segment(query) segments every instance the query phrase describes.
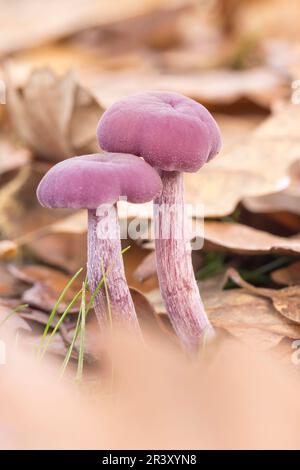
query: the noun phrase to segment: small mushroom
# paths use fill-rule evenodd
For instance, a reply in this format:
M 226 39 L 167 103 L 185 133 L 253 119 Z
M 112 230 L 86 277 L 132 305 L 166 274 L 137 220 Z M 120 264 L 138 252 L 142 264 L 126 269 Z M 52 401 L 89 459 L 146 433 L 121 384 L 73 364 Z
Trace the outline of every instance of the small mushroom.
M 213 333 L 201 300 L 191 261 L 191 245 L 185 226 L 183 172 L 195 172 L 219 152 L 221 144 L 220 131 L 214 119 L 205 107 L 191 99 L 176 93 L 164 92 L 146 92 L 130 96 L 112 105 L 103 115 L 98 126 L 97 135 L 101 147 L 107 151 L 131 153 L 142 157 L 159 171 L 163 184 L 163 191 L 154 201 L 154 214 L 157 269 L 162 296 L 168 313 L 173 326 L 184 345 L 191 349 L 197 347 L 204 331 Z
M 126 280 L 121 250 L 120 233 L 116 204 L 120 197 L 126 197 L 129 202 L 136 203 L 142 203 L 152 200 L 162 189 L 161 181 L 157 172 L 148 164 L 135 155 L 111 154 L 104 153 L 76 157 L 65 160 L 57 164 L 48 171 L 39 184 L 37 191 L 37 196 L 41 205 L 50 208 L 68 208 L 79 209 L 86 208 L 88 212 L 88 258 L 87 265 L 90 290 L 94 292 L 103 276 L 103 269 L 106 274 L 109 302 L 113 320 L 123 324 L 136 327 L 138 323 L 134 306 Z M 107 321 L 107 314 L 108 308 L 106 296 L 101 288 L 95 299 L 94 307 L 99 323 L 103 326 Z

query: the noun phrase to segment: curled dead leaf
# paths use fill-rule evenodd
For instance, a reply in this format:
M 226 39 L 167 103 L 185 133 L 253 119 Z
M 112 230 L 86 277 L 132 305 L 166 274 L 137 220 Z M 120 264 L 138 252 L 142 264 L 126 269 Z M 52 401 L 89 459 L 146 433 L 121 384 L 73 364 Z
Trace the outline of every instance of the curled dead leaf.
M 255 294 L 251 294 L 244 289 L 233 289 L 231 290 L 221 291 L 218 295 L 214 296 L 204 297 L 204 302 L 208 316 L 215 327 L 222 328 L 229 331 L 233 328 L 250 328 L 256 330 L 260 330 L 273 333 L 278 335 L 295 339 L 299 338 L 300 330 L 300 326 L 292 321 L 289 321 L 278 313 L 270 301 Z
M 101 107 L 88 91 L 78 84 L 73 72 L 68 72 L 62 77 L 57 76 L 49 69 L 44 68 L 33 71 L 27 82 L 23 87 L 17 88 L 7 72 L 7 104 L 11 119 L 17 133 L 30 148 L 40 157 L 52 162 L 56 162 L 76 154 L 91 153 L 97 150 L 95 131 L 99 118 L 103 111 Z
M 22 295 L 22 301 L 36 308 L 47 311 L 52 311 L 60 295 L 70 280 L 70 277 L 57 270 L 43 266 L 37 265 L 26 265 L 24 266 L 10 265 L 10 272 L 18 279 L 33 286 L 26 290 Z M 58 308 L 58 313 L 63 313 L 67 306 L 72 300 L 76 294 L 81 288 L 82 282 L 77 278 L 67 291 L 64 299 L 60 304 Z M 80 301 L 72 308 L 71 312 L 78 312 Z
M 288 238 L 281 237 L 237 223 L 223 222 L 213 222 L 207 221 L 205 224 L 205 231 L 204 236 L 209 245 L 216 247 L 221 247 L 237 253 L 247 253 L 251 254 L 256 253 L 300 253 L 300 240 L 292 237 Z
M 18 313 L 13 311 L 12 309 L 6 306 L 0 305 L 0 330 L 2 334 L 4 329 L 6 334 L 9 333 L 14 333 L 18 330 L 21 329 L 27 331 L 31 331 L 31 329 L 28 323 L 18 315 Z
M 286 267 L 282 268 L 276 270 L 271 273 L 271 277 L 273 281 L 279 284 L 286 285 L 299 285 L 300 283 L 300 261 L 297 261 L 293 263 Z
M 276 310 L 284 317 L 296 323 L 300 323 L 300 286 L 293 286 L 285 288 L 278 290 L 266 288 L 256 287 L 244 281 L 236 270 L 230 267 L 227 271 L 227 276 L 231 279 L 238 285 L 242 287 L 246 290 L 256 295 L 260 296 L 265 297 L 271 300 Z

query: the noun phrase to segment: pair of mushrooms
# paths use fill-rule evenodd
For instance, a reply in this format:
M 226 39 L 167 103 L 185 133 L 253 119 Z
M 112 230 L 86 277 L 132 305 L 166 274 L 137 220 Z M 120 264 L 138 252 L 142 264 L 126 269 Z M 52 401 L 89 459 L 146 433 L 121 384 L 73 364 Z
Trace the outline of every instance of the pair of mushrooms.
M 116 205 L 120 197 L 126 196 L 129 202 L 142 203 L 154 200 L 154 218 L 157 271 L 162 296 L 171 322 L 183 345 L 189 349 L 197 347 L 204 332 L 213 333 L 204 309 L 194 275 L 191 259 L 191 245 L 186 233 L 183 187 L 183 172 L 195 172 L 219 152 L 221 143 L 220 131 L 214 119 L 205 107 L 191 99 L 175 93 L 165 92 L 145 92 L 128 97 L 114 104 L 103 115 L 96 130 L 99 144 L 104 151 L 98 154 L 70 158 L 57 164 L 44 176 L 37 190 L 38 199 L 43 206 L 51 208 L 86 208 L 88 212 L 88 277 L 91 292 L 95 290 L 105 271 L 111 309 L 114 320 L 138 328 L 138 322 L 134 306 L 126 280 L 121 251 L 120 233 Z M 100 325 L 105 324 L 107 316 L 107 298 L 101 289 L 95 300 L 94 308 Z

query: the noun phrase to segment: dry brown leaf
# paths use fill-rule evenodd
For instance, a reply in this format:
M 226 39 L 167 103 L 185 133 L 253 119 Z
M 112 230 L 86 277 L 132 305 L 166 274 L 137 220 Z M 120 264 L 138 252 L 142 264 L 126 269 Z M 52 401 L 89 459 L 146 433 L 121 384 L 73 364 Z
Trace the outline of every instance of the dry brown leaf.
M 36 308 L 47 311 L 52 311 L 52 310 L 64 288 L 65 288 L 69 281 L 70 277 L 57 270 L 43 266 L 37 265 L 26 265 L 24 266 L 10 265 L 10 272 L 19 280 L 28 284 L 32 284 L 33 286 L 25 291 L 22 296 L 22 301 Z M 60 304 L 58 308 L 58 313 L 63 313 L 69 303 L 81 288 L 83 281 L 77 278 L 67 292 L 64 299 Z M 79 303 L 72 308 L 72 312 L 77 312 L 79 307 Z
M 239 71 L 221 70 L 188 74 L 164 75 L 156 73 L 138 74 L 131 72 L 108 73 L 99 75 L 92 75 L 82 76 L 83 81 L 93 92 L 98 99 L 106 108 L 124 96 L 142 91 L 155 89 L 178 92 L 186 95 L 210 107 L 214 106 L 219 107 L 229 106 L 247 100 L 269 110 L 275 95 L 286 96 L 286 91 L 289 83 L 281 76 L 266 68 L 258 68 L 253 70 Z
M 237 327 L 227 328 L 227 331 L 232 335 L 239 339 L 245 344 L 249 346 L 258 351 L 265 351 L 271 349 L 275 347 L 283 340 L 284 336 L 270 331 L 262 330 L 257 328 L 253 328 L 246 326 Z
M 47 354 L 51 354 L 63 357 L 63 359 L 66 355 L 68 350 L 68 346 L 60 333 L 56 333 L 51 339 L 51 342 L 47 346 Z M 24 346 L 31 348 L 34 353 L 40 346 L 40 337 L 36 335 L 31 336 L 26 338 L 24 342 Z M 71 357 L 73 359 L 78 357 L 76 349 L 74 347 Z M 45 341 L 46 345 L 49 337 L 50 336 L 46 336 Z
M 273 281 L 279 284 L 291 286 L 289 285 L 296 285 L 300 284 L 300 261 L 297 261 L 293 263 L 286 267 L 282 268 L 276 270 L 271 273 L 271 277 Z
M 54 210 L 43 208 L 39 203 L 36 196 L 36 192 L 37 186 L 44 174 L 49 168 L 48 164 L 37 162 L 32 162 L 23 167 L 15 177 L 0 189 L 0 218 L 2 237 L 9 238 L 17 243 L 21 242 L 20 237 L 27 236 L 32 232 L 38 230 L 39 233 L 43 227 L 73 212 L 61 209 Z
M 143 282 L 153 276 L 156 272 L 156 256 L 154 251 L 151 251 L 142 261 L 134 272 L 133 275 L 135 279 L 139 282 Z
M 142 15 L 135 16 L 103 26 L 99 26 L 87 29 L 75 36 L 75 40 L 89 46 L 97 46 L 98 51 L 117 55 L 128 49 L 148 47 L 159 50 L 176 46 L 181 39 L 180 34 L 179 21 L 185 13 L 194 13 L 195 9 L 190 1 L 186 1 L 168 8 L 159 9 Z
M 259 296 L 248 293 L 245 289 L 234 289 L 219 292 L 218 295 L 206 297 L 203 292 L 203 298 L 207 313 L 212 323 L 215 327 L 222 328 L 229 330 L 233 328 L 251 328 L 273 333 L 278 335 L 295 339 L 299 338 L 300 326 L 292 321 L 289 321 L 278 313 L 270 301 Z
M 200 289 L 206 311 L 212 323 L 215 328 L 225 330 L 242 341 L 246 344 L 258 350 L 266 350 L 275 347 L 285 337 L 298 339 L 300 332 L 300 325 L 286 319 L 279 314 L 270 301 L 259 296 L 248 293 L 246 289 L 221 290 L 224 283 L 224 275 L 216 280 L 211 287 L 205 283 L 201 283 Z M 154 307 L 157 312 L 165 312 L 159 316 L 163 321 L 169 323 L 161 297 L 159 289 L 147 293 L 147 297 Z
M 62 269 L 72 274 L 82 267 L 86 265 L 87 253 L 87 238 L 86 233 L 82 234 L 76 233 L 65 233 L 53 233 L 35 238 L 33 233 L 32 240 L 27 244 L 35 256 L 44 262 Z
M 300 286 L 293 286 L 285 288 L 278 290 L 266 288 L 256 287 L 244 281 L 236 270 L 230 267 L 227 272 L 228 277 L 234 281 L 238 285 L 242 287 L 246 290 L 256 295 L 260 296 L 265 297 L 271 300 L 276 310 L 282 315 L 288 319 L 294 322 L 300 323 Z
M 157 275 L 156 258 L 155 251 L 150 251 L 150 253 L 146 255 L 133 273 L 133 277 L 140 283 L 143 283 L 149 279 Z M 199 251 L 192 251 L 192 258 L 194 270 L 196 272 L 199 270 L 203 262 L 202 257 Z
M 11 142 L 10 138 L 3 135 L 0 140 L 0 175 L 21 168 L 30 161 L 31 157 L 30 151 L 24 148 L 20 148 Z
M 300 212 L 299 195 L 294 193 L 290 186 L 284 190 L 277 193 L 256 197 L 246 198 L 243 201 L 244 206 L 250 211 L 256 213 L 269 213 L 286 211 L 300 216 Z
M 24 311 L 17 312 L 19 316 L 29 322 L 29 324 L 36 323 L 42 327 L 42 331 L 49 321 L 49 314 L 36 310 L 28 309 Z M 58 333 L 67 344 L 69 343 L 69 330 L 75 329 L 76 323 L 76 318 L 72 318 L 70 322 L 70 315 L 68 318 L 64 319 L 64 321 L 60 324 L 59 328 Z M 50 328 L 52 329 L 55 328 L 59 320 L 59 319 L 56 315 L 52 320 Z
M 162 0 L 144 0 L 143 2 L 136 0 L 118 0 L 118 7 L 110 0 L 87 0 L 83 2 L 79 0 L 45 0 L 41 2 L 38 0 L 22 0 L 22 2 L 6 2 L 1 4 L 0 39 L 0 54 L 6 54 L 13 51 L 34 46 L 57 39 L 88 27 L 112 22 L 151 11 L 156 7 L 163 6 L 166 2 Z
M 224 222 L 214 222 L 206 221 L 204 231 L 204 236 L 209 245 L 216 247 L 221 247 L 234 252 L 241 253 L 257 254 L 260 253 L 300 253 L 300 243 L 299 239 L 293 238 L 286 238 L 273 235 L 267 232 L 261 231 L 248 226 L 236 223 Z
M 2 305 L 0 305 L 0 330 L 2 334 L 1 337 L 3 334 L 14 333 L 20 329 L 27 331 L 31 331 L 29 324 L 16 313 L 13 312 L 12 309 Z
M 241 108 L 238 114 L 231 114 L 227 113 L 215 112 L 213 114 L 221 130 L 222 138 L 222 151 L 230 150 L 234 145 L 248 138 L 251 133 L 263 122 L 268 114 L 266 113 L 261 113 L 243 112 Z
M 86 234 L 87 230 L 87 213 L 86 209 L 81 211 L 77 211 L 75 214 L 61 219 L 55 223 L 51 224 L 51 227 L 49 227 L 49 232 L 51 233 L 78 234 Z
M 179 345 L 178 339 L 174 330 L 167 316 L 163 315 L 157 314 L 155 309 L 149 300 L 148 296 L 136 289 L 130 288 L 131 296 L 132 296 L 136 311 L 140 324 L 143 333 L 147 335 L 153 334 L 159 337 L 161 336 L 164 341 L 168 340 L 175 344 Z
M 246 139 L 241 143 L 226 151 L 198 173 L 186 175 L 186 183 L 187 201 L 194 204 L 200 202 L 204 203 L 204 211 L 207 216 L 220 216 L 227 215 L 233 211 L 239 201 L 251 196 L 259 196 L 277 192 L 287 187 L 290 181 L 289 169 L 300 159 L 300 137 L 296 130 L 300 117 L 300 107 L 288 104 L 280 109 L 274 116 L 270 118 L 255 131 L 250 138 Z M 284 126 L 286 112 L 293 115 L 288 120 L 288 124 Z
M 131 287 L 130 291 L 135 307 L 136 311 L 142 330 L 145 329 L 158 330 L 158 323 L 156 311 L 147 298 L 143 293 L 136 289 Z
M 269 213 L 286 211 L 300 216 L 300 207 L 299 203 L 300 195 L 300 166 L 298 160 L 291 168 L 290 183 L 288 187 L 283 191 L 276 193 L 258 197 L 247 198 L 243 200 L 243 203 L 248 210 L 257 213 L 263 213 L 261 212 Z
M 82 153 L 92 153 L 97 150 L 95 131 L 98 122 L 103 110 L 90 93 L 79 85 L 73 72 L 69 72 L 62 77 L 58 77 L 48 68 L 34 70 L 23 87 L 17 89 L 8 73 L 7 88 L 7 103 L 10 115 L 16 131 L 28 146 L 40 157 L 53 162 Z
M 9 271 L 6 264 L 0 262 L 0 293 L 1 297 L 20 297 L 23 292 L 26 288 L 26 284 L 22 283 L 23 282 L 17 280 Z M 2 305 L 2 300 L 1 298 L 0 303 Z

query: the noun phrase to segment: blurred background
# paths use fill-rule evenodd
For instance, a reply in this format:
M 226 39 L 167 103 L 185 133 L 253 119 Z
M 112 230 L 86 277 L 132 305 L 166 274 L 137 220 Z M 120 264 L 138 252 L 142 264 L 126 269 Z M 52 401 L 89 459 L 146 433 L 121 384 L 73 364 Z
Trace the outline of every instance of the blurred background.
M 55 163 L 65 158 L 98 151 L 94 130 L 101 115 L 117 99 L 135 92 L 156 89 L 182 93 L 205 105 L 213 114 L 220 126 L 223 137 L 223 148 L 220 156 L 196 174 L 185 175 L 186 201 L 195 208 L 192 217 L 199 217 L 197 205 L 204 204 L 205 226 L 204 250 L 193 252 L 194 269 L 208 314 L 214 326 L 228 338 L 236 340 L 251 351 L 265 351 L 290 370 L 298 369 L 298 356 L 292 361 L 300 336 L 300 41 L 300 0 L 42 0 L 0 0 L 0 325 L 15 337 L 16 332 L 31 346 L 38 341 L 58 297 L 72 275 L 86 263 L 86 214 L 80 211 L 48 210 L 40 207 L 36 199 L 36 187 L 45 172 Z M 153 240 L 124 240 L 124 246 L 131 245 L 124 257 L 127 276 L 142 325 L 152 326 L 159 336 L 175 342 L 161 300 L 157 282 Z M 76 304 L 65 324 L 56 334 L 48 351 L 62 361 L 73 338 L 79 308 Z M 57 310 L 58 319 L 81 285 L 82 279 L 78 278 Z M 94 349 L 92 321 L 86 333 L 87 357 L 99 361 Z M 130 207 L 130 215 L 149 216 L 149 206 Z M 17 385 L 13 374 L 8 377 L 8 397 L 10 380 L 12 387 Z M 75 347 L 71 360 L 76 364 L 79 349 Z M 213 432 L 209 446 L 218 445 Z M 230 400 L 232 416 L 238 411 Z M 246 435 L 241 445 L 251 444 Z M 229 444 L 237 442 L 235 434 Z M 252 438 L 258 432 L 254 425 Z M 241 386 L 236 373 L 237 387 Z M 286 447 L 293 441 L 287 438 Z M 168 391 L 169 382 L 162 389 Z

